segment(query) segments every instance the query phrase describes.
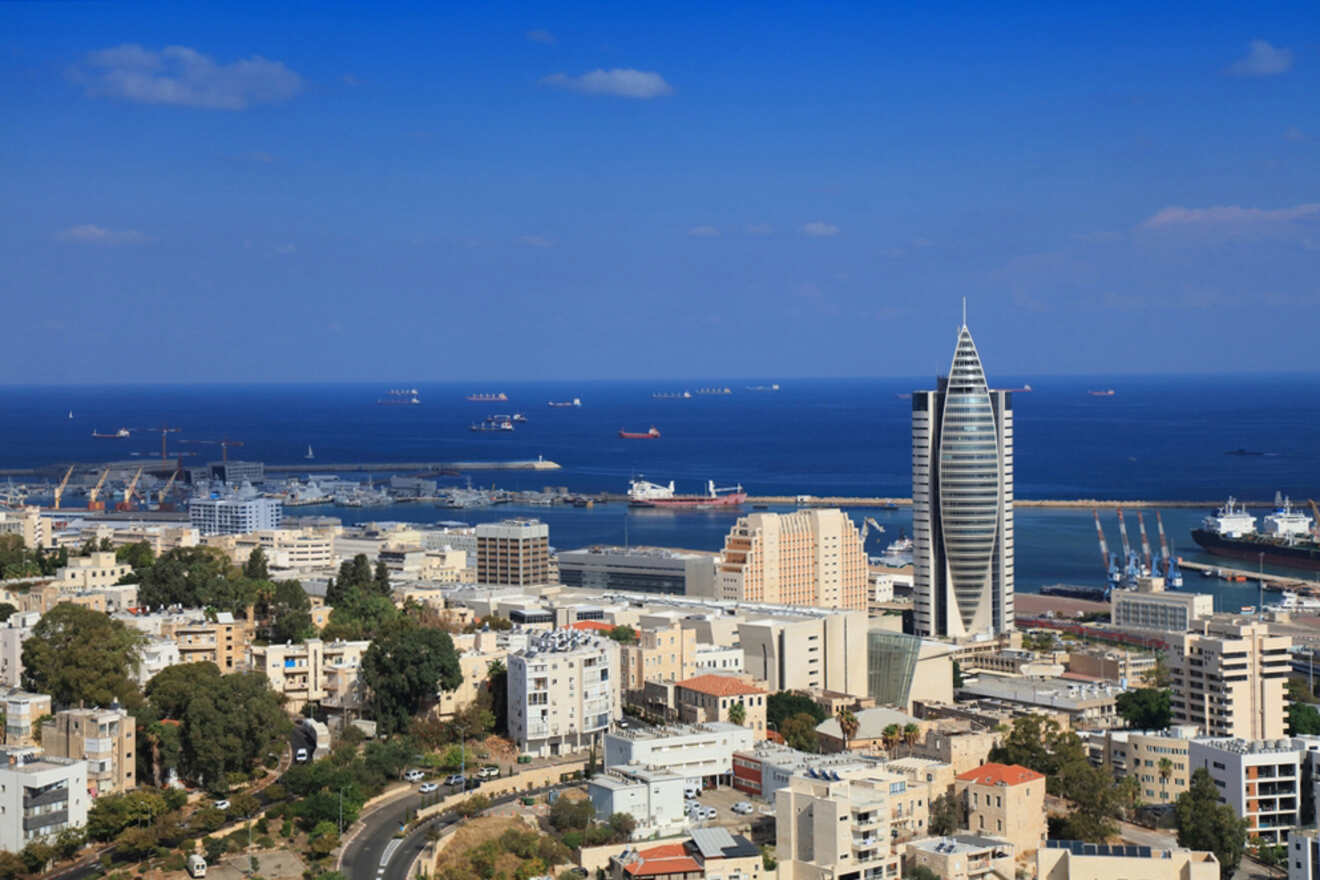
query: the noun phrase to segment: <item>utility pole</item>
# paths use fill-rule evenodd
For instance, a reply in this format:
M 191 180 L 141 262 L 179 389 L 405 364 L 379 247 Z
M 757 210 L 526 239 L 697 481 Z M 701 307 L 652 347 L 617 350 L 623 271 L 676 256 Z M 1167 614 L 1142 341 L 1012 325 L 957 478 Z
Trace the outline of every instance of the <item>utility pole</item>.
M 338 819 L 338 833 L 342 838 L 343 824 L 343 787 L 341 786 L 339 790 Z

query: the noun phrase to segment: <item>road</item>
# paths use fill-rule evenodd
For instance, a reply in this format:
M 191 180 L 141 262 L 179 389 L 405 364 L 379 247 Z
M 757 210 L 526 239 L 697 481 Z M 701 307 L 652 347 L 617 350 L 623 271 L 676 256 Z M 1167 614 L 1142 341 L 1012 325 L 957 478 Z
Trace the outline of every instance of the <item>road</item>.
M 1141 846 L 1149 846 L 1156 849 L 1177 849 L 1176 833 L 1171 830 L 1155 830 L 1125 822 L 1119 822 L 1119 830 L 1122 840 L 1128 843 Z

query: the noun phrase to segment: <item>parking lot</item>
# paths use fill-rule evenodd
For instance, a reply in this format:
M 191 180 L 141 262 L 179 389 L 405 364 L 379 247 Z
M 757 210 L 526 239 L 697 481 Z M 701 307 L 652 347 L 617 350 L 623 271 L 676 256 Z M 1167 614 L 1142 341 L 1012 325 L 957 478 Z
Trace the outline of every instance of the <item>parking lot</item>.
M 758 817 L 761 808 L 766 806 L 762 801 L 730 787 L 713 790 L 704 790 L 697 799 L 698 804 L 716 809 L 716 815 L 714 819 L 696 823 L 696 827 L 707 826 L 719 826 L 727 828 L 732 832 L 748 829 L 752 821 Z M 753 808 L 752 814 L 738 814 L 732 810 L 733 805 L 744 801 L 750 803 Z

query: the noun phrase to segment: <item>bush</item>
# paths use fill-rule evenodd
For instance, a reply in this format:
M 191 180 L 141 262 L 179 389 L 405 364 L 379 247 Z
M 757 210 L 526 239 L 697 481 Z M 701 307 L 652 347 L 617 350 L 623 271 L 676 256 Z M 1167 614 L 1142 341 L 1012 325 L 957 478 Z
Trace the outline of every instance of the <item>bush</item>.
M 164 860 L 163 869 L 167 871 L 182 871 L 186 869 L 186 859 L 184 855 L 180 853 L 173 853 Z
M 264 836 L 257 838 L 256 843 L 257 846 L 262 849 L 270 849 L 275 847 L 275 841 L 270 836 Z

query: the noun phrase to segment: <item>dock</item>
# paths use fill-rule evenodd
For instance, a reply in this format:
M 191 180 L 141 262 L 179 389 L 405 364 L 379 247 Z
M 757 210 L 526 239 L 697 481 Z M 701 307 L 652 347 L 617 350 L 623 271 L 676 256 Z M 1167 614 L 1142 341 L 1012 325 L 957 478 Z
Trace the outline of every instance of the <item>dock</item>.
M 403 472 L 484 471 L 551 471 L 561 469 L 561 464 L 539 458 L 535 460 L 495 461 L 424 462 L 331 462 L 307 461 L 291 464 L 268 464 L 264 465 L 266 472 L 289 473 Z
M 1273 592 L 1292 591 L 1309 595 L 1320 595 L 1320 581 L 1275 574 L 1179 559 L 1178 564 L 1182 569 L 1207 573 L 1229 582 L 1252 583 L 1263 581 L 1265 590 Z M 1184 588 L 1191 592 L 1196 592 L 1188 584 Z

